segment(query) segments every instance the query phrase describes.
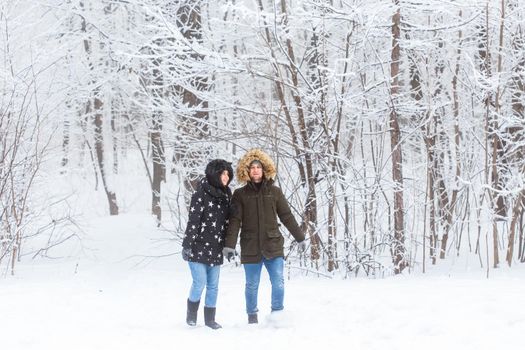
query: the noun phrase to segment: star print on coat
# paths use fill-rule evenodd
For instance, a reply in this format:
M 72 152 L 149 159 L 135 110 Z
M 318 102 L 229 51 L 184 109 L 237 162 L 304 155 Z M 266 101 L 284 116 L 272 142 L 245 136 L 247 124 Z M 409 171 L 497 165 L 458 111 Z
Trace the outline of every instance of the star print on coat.
M 203 263 L 211 266 L 223 264 L 222 250 L 224 246 L 224 239 L 227 227 L 230 207 L 231 191 L 228 187 L 218 188 L 211 185 L 206 178 L 203 178 L 192 196 L 189 212 L 189 217 L 183 242 L 183 249 L 191 248 L 189 261 Z

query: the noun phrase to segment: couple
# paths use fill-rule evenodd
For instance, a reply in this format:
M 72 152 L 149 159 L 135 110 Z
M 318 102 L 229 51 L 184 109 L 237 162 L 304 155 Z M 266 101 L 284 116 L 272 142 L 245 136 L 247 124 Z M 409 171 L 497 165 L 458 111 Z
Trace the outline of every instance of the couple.
M 244 267 L 246 283 L 245 288 L 246 309 L 248 316 L 248 323 L 253 324 L 258 323 L 257 294 L 263 264 L 269 273 L 272 288 L 271 299 L 271 312 L 283 310 L 284 288 L 284 239 L 279 231 L 278 217 L 299 244 L 299 250 L 304 251 L 306 246 L 304 234 L 298 225 L 281 190 L 274 183 L 276 168 L 271 158 L 260 149 L 251 149 L 240 159 L 236 173 L 238 182 L 245 185 L 234 192 L 232 197 L 229 185 L 233 176 L 233 170 L 229 162 L 221 159 L 212 160 L 206 167 L 206 175 L 192 196 L 189 213 L 189 218 L 182 246 L 182 255 L 184 260 L 188 261 L 193 281 L 187 303 L 187 325 L 195 326 L 202 292 L 206 286 L 204 311 L 205 325 L 213 329 L 222 328 L 215 320 L 219 274 L 224 255 L 229 260 L 237 254 L 235 248 L 240 229 L 241 261 Z

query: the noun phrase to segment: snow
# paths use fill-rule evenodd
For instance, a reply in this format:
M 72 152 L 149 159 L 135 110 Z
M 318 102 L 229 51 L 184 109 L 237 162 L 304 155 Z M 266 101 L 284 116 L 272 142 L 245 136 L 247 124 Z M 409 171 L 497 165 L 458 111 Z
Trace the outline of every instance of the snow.
M 353 278 L 347 279 L 306 276 L 292 270 L 286 283 L 285 310 L 279 314 L 269 313 L 270 288 L 267 274 L 263 272 L 259 296 L 259 325 L 248 325 L 244 309 L 244 277 L 242 267 L 231 263 L 222 267 L 221 274 L 217 318 L 224 328 L 214 331 L 204 326 L 201 307 L 197 328 L 185 325 L 186 299 L 190 284 L 189 270 L 179 254 L 169 255 L 180 250 L 179 244 L 168 239 L 168 235 L 155 227 L 153 218 L 145 215 L 125 214 L 90 220 L 81 251 L 75 244 L 62 245 L 60 253 L 67 257 L 51 260 L 36 259 L 23 261 L 16 266 L 16 274 L 0 278 L 0 320 L 1 348 L 18 350 L 29 349 L 125 349 L 158 350 L 188 347 L 200 349 L 331 349 L 493 349 L 501 347 L 520 348 L 521 336 L 525 328 L 525 271 L 522 266 L 492 270 L 488 280 L 482 270 L 451 272 L 437 269 L 426 275 L 416 273 L 381 279 Z M 144 257 L 166 254 L 163 258 Z

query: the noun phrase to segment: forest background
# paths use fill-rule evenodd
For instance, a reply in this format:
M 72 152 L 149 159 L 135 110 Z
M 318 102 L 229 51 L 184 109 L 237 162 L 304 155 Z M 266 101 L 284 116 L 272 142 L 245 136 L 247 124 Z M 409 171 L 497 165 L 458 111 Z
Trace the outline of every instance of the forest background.
M 310 249 L 301 256 L 287 239 L 288 264 L 300 270 L 326 276 L 382 276 L 416 271 L 423 272 L 440 263 L 468 257 L 468 268 L 493 269 L 525 262 L 524 215 L 525 193 L 525 6 L 521 0 L 400 1 L 365 0 L 222 0 L 212 1 L 112 0 L 3 0 L 0 6 L 0 265 L 4 274 L 15 273 L 18 261 L 38 257 L 55 258 L 54 249 L 62 244 L 81 244 L 85 237 L 81 222 L 88 216 L 118 215 L 136 210 L 152 214 L 158 230 L 168 232 L 178 255 L 187 217 L 187 201 L 208 160 L 219 157 L 236 163 L 248 148 L 261 147 L 273 157 L 278 167 L 277 182 L 289 200 L 295 215 L 307 234 Z M 96 204 L 94 212 L 84 212 L 86 198 Z

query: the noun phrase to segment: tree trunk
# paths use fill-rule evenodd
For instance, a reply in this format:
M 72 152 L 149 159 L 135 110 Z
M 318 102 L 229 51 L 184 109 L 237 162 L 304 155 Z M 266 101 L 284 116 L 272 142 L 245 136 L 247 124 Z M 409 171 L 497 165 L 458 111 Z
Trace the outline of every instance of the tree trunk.
M 461 43 L 463 34 L 461 30 L 459 30 L 458 37 L 459 35 L 456 64 L 452 83 L 454 124 L 454 135 L 455 157 L 455 165 L 456 169 L 455 176 L 455 183 L 453 188 L 451 203 L 451 207 L 448 213 L 450 215 L 449 228 L 452 224 L 452 213 L 456 205 L 458 194 L 460 187 L 459 185 L 461 176 L 461 163 L 460 140 L 460 127 L 459 106 L 458 77 L 460 72 Z M 457 245 L 459 255 L 459 249 L 461 241 L 462 230 L 461 229 Z M 459 15 L 460 19 L 462 16 L 462 12 L 460 9 Z M 467 213 L 468 208 L 465 212 Z M 444 249 L 446 249 L 445 245 Z
M 162 216 L 160 201 L 161 201 L 161 182 L 165 181 L 165 164 L 164 149 L 161 136 L 162 134 L 162 121 L 160 115 L 153 116 L 153 127 L 150 133 L 151 143 L 152 144 L 153 174 L 151 187 L 152 191 L 152 214 L 156 216 L 157 223 L 160 224 Z
M 430 204 L 429 217 L 429 256 L 433 265 L 437 263 L 437 251 L 438 237 L 436 223 L 435 178 L 435 168 L 436 166 L 435 157 L 436 132 L 431 128 L 428 111 L 425 116 L 427 120 L 421 127 L 422 136 L 425 146 L 427 158 L 427 185 L 426 187 L 427 199 Z M 416 52 L 411 52 L 413 55 L 410 66 L 410 74 L 411 96 L 417 105 L 423 107 L 421 104 L 423 100 L 423 93 L 421 85 L 421 73 L 416 62 L 421 62 L 428 66 L 428 59 L 421 60 Z M 417 120 L 422 119 L 418 114 L 413 116 Z M 424 246 L 427 238 L 423 235 Z M 410 39 L 408 33 L 406 39 Z
M 294 89 L 291 91 L 297 112 L 297 120 L 299 127 L 299 133 L 303 147 L 304 165 L 306 172 L 306 177 L 308 189 L 304 212 L 304 222 L 311 241 L 311 260 L 317 260 L 320 256 L 320 239 L 317 233 L 317 207 L 316 184 L 313 166 L 312 153 L 306 121 L 305 111 L 302 99 L 298 92 L 299 90 L 299 82 L 295 56 L 290 36 L 286 38 L 286 47 L 290 65 L 289 70 L 291 76 Z M 281 0 L 281 10 L 284 16 L 283 21 L 285 28 L 288 28 L 288 17 L 286 4 L 286 0 Z
M 63 130 L 62 151 L 62 159 L 61 164 L 62 168 L 65 168 L 68 165 L 69 161 L 70 136 L 70 118 L 69 113 L 64 117 L 63 124 Z M 70 103 L 67 103 L 68 107 L 68 112 L 70 109 Z M 62 169 L 63 173 L 66 169 Z
M 525 38 L 522 27 L 519 25 L 512 37 L 512 42 L 513 56 L 518 58 L 518 61 L 512 70 L 511 86 L 512 88 L 511 98 L 512 108 L 512 114 L 516 120 L 521 121 L 522 125 L 512 126 L 509 131 L 510 137 L 509 143 L 514 150 L 507 155 L 513 161 L 509 162 L 515 164 L 522 174 L 525 172 L 525 146 L 524 137 L 525 107 L 523 103 L 523 98 L 525 95 L 525 84 L 522 78 L 525 73 L 525 58 L 522 53 L 525 48 Z M 524 209 L 525 194 L 522 190 L 516 200 L 512 213 L 512 218 L 507 250 L 506 261 L 511 267 L 514 249 L 516 230 L 520 231 L 518 247 L 518 258 L 521 262 L 525 258 L 523 230 L 522 222 L 525 210 Z M 512 12 L 518 4 L 509 3 Z
M 110 211 L 110 215 L 118 215 L 119 211 L 117 203 L 116 196 L 115 192 L 111 189 L 109 187 L 106 179 L 107 175 L 105 170 L 104 153 L 104 146 L 102 130 L 103 130 L 102 115 L 102 106 L 103 104 L 99 97 L 95 95 L 94 102 L 94 116 L 95 148 L 102 182 L 106 193 Z
M 503 148 L 503 141 L 499 133 L 499 121 L 501 110 L 501 98 L 502 90 L 499 82 L 495 96 L 494 106 L 495 104 L 495 112 L 493 116 L 492 131 L 492 138 L 493 160 L 492 167 L 493 187 L 499 191 L 495 192 L 496 202 L 496 211 L 497 215 L 496 220 L 505 220 L 507 213 L 507 208 L 504 200 L 504 196 L 498 192 L 504 189 L 504 185 L 500 175 L 501 169 L 505 160 L 505 156 Z M 502 72 L 502 65 L 503 55 L 502 51 L 504 43 L 505 7 L 505 0 L 501 0 L 500 26 L 499 29 L 499 44 L 497 64 L 497 72 L 499 76 Z M 497 237 L 495 237 L 496 243 L 497 241 Z
M 200 175 L 197 170 L 207 158 L 208 152 L 204 147 L 190 149 L 188 140 L 197 141 L 204 139 L 208 132 L 208 123 L 209 117 L 208 106 L 208 102 L 199 96 L 200 95 L 192 91 L 204 92 L 209 90 L 208 76 L 199 72 L 194 72 L 194 76 L 190 77 L 189 88 L 180 85 L 179 90 L 182 95 L 182 103 L 187 106 L 190 111 L 191 115 L 180 116 L 180 122 L 178 127 L 182 136 L 181 142 L 177 144 L 174 154 L 174 161 L 181 164 L 185 170 L 184 183 L 187 193 L 193 192 L 197 185 L 197 181 Z M 177 23 L 180 31 L 185 38 L 190 42 L 202 42 L 202 35 L 201 12 L 202 0 L 184 0 L 180 5 L 177 11 Z M 196 62 L 201 61 L 205 58 L 202 54 L 195 52 L 188 54 L 188 58 Z
M 512 266 L 512 261 L 514 249 L 515 233 L 517 229 L 518 222 L 523 212 L 524 207 L 525 203 L 525 191 L 521 191 L 519 194 L 513 209 L 512 216 L 508 245 L 506 257 L 506 260 L 510 268 L 511 264 Z
M 326 166 L 331 174 L 337 174 L 338 143 L 340 128 L 340 117 L 334 129 L 329 127 L 331 124 L 329 113 L 327 111 L 327 95 L 326 88 L 328 79 L 326 75 L 328 64 L 325 50 L 327 34 L 322 24 L 320 30 L 314 29 L 312 34 L 310 48 L 311 52 L 308 62 L 308 77 L 310 88 L 308 93 L 312 94 L 316 93 L 317 97 L 312 101 L 307 102 L 309 115 L 318 116 L 313 124 L 308 127 L 308 136 L 321 126 L 324 131 L 326 138 L 326 142 L 323 150 L 328 157 Z M 328 271 L 331 272 L 337 268 L 336 254 L 337 250 L 337 229 L 335 217 L 336 195 L 336 180 L 334 176 L 327 177 L 328 215 L 328 243 L 326 247 L 326 253 L 328 257 Z
M 525 210 L 522 210 L 520 216 L 520 221 L 519 228 L 520 232 L 519 245 L 519 251 L 518 257 L 520 261 L 521 262 L 525 262 L 525 242 L 523 222 L 523 218 L 525 215 Z
M 118 168 L 119 164 L 118 162 L 119 158 L 118 151 L 118 143 L 116 119 L 117 117 L 117 110 L 114 105 L 115 101 L 114 100 L 112 104 L 111 123 L 112 144 L 113 158 L 113 174 L 118 174 Z
M 118 215 L 119 209 L 117 205 L 116 194 L 109 187 L 107 181 L 107 174 L 105 170 L 104 150 L 103 133 L 102 134 L 103 127 L 102 118 L 103 120 L 102 109 L 103 103 L 99 95 L 101 91 L 97 88 L 92 92 L 93 96 L 93 110 L 94 116 L 93 120 L 94 126 L 94 131 L 95 151 L 102 181 L 107 198 L 109 206 L 110 215 Z M 83 41 L 84 50 L 86 54 L 89 68 L 92 73 L 94 72 L 95 68 L 93 61 L 91 43 L 88 34 Z M 82 18 L 81 25 L 81 31 L 86 34 L 87 34 L 87 23 L 86 23 L 85 18 Z M 87 102 L 86 112 L 90 111 L 90 102 Z M 83 10 L 84 6 L 84 3 L 79 1 L 79 5 Z M 91 116 L 86 115 L 86 119 Z
M 150 121 L 150 128 L 149 132 L 152 151 L 152 175 L 150 179 L 151 183 L 152 199 L 151 208 L 152 214 L 156 217 L 157 225 L 160 225 L 162 217 L 161 198 L 161 183 L 166 180 L 166 170 L 163 139 L 162 141 L 163 117 L 162 107 L 167 94 L 164 85 L 165 80 L 163 75 L 162 66 L 163 59 L 159 58 L 154 58 L 153 63 L 152 80 L 150 84 L 152 87 L 151 92 L 154 102 L 155 109 L 152 113 Z M 157 40 L 157 46 L 162 47 L 166 43 L 162 40 Z
M 449 232 L 452 224 L 455 201 L 451 201 L 447 189 L 447 185 L 445 181 L 445 160 L 446 154 L 445 147 L 449 144 L 443 124 L 443 120 L 445 117 L 445 112 L 443 108 L 438 108 L 434 114 L 435 132 L 436 139 L 442 147 L 438 147 L 437 153 L 434 158 L 435 162 L 433 169 L 436 175 L 437 189 L 440 208 L 439 215 L 443 231 L 442 241 L 441 239 L 440 260 L 445 258 L 448 241 Z M 438 61 L 435 68 L 436 84 L 436 88 L 433 95 L 434 100 L 438 101 L 442 95 L 443 86 L 441 77 L 444 75 L 445 65 L 442 57 L 437 57 Z M 441 50 L 444 45 L 444 40 L 440 38 L 438 46 Z
M 391 248 L 393 258 L 394 272 L 400 274 L 407 265 L 405 254 L 405 245 L 403 190 L 403 166 L 401 143 L 401 132 L 398 120 L 398 114 L 396 108 L 397 98 L 399 94 L 399 78 L 400 56 L 400 49 L 399 42 L 401 29 L 400 27 L 401 17 L 399 0 L 393 0 L 397 8 L 392 18 L 392 35 L 391 68 L 391 101 L 389 121 L 391 141 L 392 163 L 392 176 L 394 184 L 394 237 Z
M 491 106 L 494 105 L 493 94 L 490 90 L 487 90 L 485 100 L 485 130 L 486 136 L 485 159 L 485 180 L 488 185 L 490 179 L 492 189 L 489 189 L 490 205 L 493 212 L 493 233 L 492 231 L 493 242 L 494 268 L 498 267 L 499 263 L 498 238 L 497 221 L 502 213 L 498 202 L 500 197 L 498 191 L 500 188 L 497 164 L 498 145 L 499 145 L 498 137 L 497 118 L 491 110 Z M 489 3 L 487 2 L 485 12 L 485 22 L 480 30 L 479 56 L 481 60 L 480 65 L 480 71 L 485 75 L 485 79 L 489 80 L 492 76 L 492 69 L 488 29 L 489 31 Z

